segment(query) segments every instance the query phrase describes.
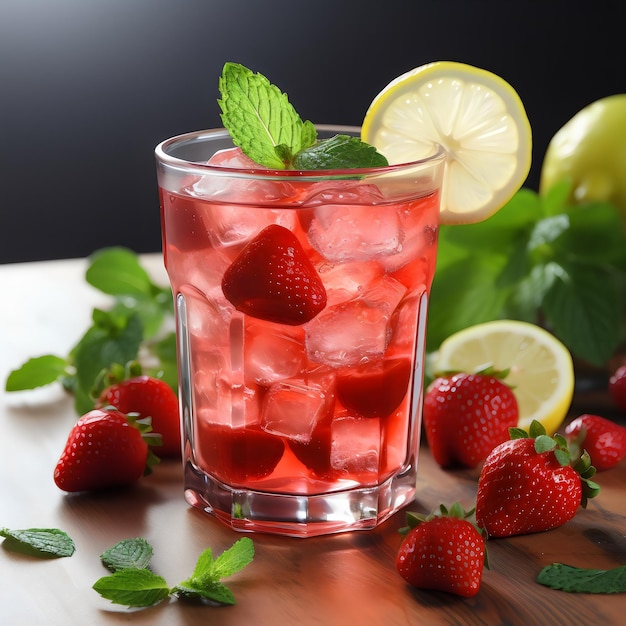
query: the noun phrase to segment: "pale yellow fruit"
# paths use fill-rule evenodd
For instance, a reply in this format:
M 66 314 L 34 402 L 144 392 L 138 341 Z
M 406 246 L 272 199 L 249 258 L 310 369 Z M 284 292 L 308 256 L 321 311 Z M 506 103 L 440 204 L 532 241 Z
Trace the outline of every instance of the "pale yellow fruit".
M 540 194 L 544 195 L 558 182 L 567 180 L 571 183 L 570 202 L 577 204 L 598 201 L 608 201 L 620 209 L 626 226 L 626 94 L 616 94 L 596 101 L 582 109 L 557 132 L 549 143 L 542 165 L 540 184 Z
M 530 168 L 532 148 L 531 129 L 524 107 L 516 91 L 503 79 L 488 71 L 457 62 L 441 61 L 421 66 L 396 78 L 380 92 L 369 107 L 362 125 L 362 138 L 385 155 L 392 164 L 414 161 L 433 155 L 438 144 L 444 147 L 447 156 L 441 198 L 441 222 L 445 224 L 471 223 L 486 219 L 501 208 L 525 182 Z
M 533 418 L 540 422 L 549 434 L 556 432 L 566 416 L 571 405 L 574 389 L 574 373 L 572 357 L 566 347 L 553 335 L 539 326 L 525 322 L 509 320 L 499 320 L 471 326 L 450 336 L 441 345 L 437 353 L 432 356 L 431 369 L 435 372 L 474 372 L 489 364 L 498 370 L 511 369 L 504 382 L 512 387 L 519 406 L 519 427 L 527 430 Z

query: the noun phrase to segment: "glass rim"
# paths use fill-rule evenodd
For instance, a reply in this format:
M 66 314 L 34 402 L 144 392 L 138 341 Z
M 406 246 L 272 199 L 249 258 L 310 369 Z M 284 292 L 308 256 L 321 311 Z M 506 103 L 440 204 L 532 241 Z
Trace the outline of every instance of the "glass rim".
M 172 146 L 196 140 L 219 139 L 230 139 L 230 133 L 224 128 L 214 128 L 180 134 L 161 141 L 155 148 L 155 155 L 158 162 L 171 168 L 188 171 L 194 169 L 201 172 L 225 176 L 283 179 L 281 178 L 297 178 L 303 180 L 325 178 L 344 178 L 357 176 L 360 178 L 393 173 L 398 173 L 408 169 L 423 166 L 445 159 L 446 152 L 443 146 L 439 144 L 434 144 L 432 153 L 422 158 L 411 161 L 379 167 L 334 169 L 326 170 L 287 170 L 269 169 L 259 165 L 259 168 L 236 168 L 212 165 L 197 161 L 190 161 L 173 156 L 166 151 Z M 314 126 L 318 131 L 334 133 L 353 133 L 360 137 L 361 126 L 319 124 Z

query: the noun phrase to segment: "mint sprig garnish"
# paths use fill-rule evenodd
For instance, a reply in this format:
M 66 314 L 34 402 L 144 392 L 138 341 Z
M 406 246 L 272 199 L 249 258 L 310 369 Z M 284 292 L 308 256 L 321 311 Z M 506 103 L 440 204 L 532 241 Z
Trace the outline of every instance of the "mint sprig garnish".
M 192 574 L 188 579 L 171 588 L 167 584 L 166 580 L 148 569 L 153 550 L 149 543 L 140 538 L 124 540 L 103 553 L 101 560 L 113 573 L 96 581 L 93 587 L 100 595 L 114 603 L 137 608 L 152 606 L 172 596 L 182 599 L 200 600 L 215 605 L 236 604 L 234 594 L 221 580 L 238 572 L 252 561 L 254 554 L 254 544 L 250 538 L 243 537 L 214 559 L 211 547 L 203 551 L 198 559 Z
M 310 121 L 303 121 L 284 93 L 264 76 L 237 63 L 225 63 L 219 82 L 221 118 L 233 141 L 247 156 L 260 165 L 272 169 L 326 170 L 331 169 L 347 169 L 384 166 L 388 164 L 386 158 L 369 145 L 362 142 L 357 138 L 341 135 L 317 142 L 317 130 Z
M 0 536 L 4 537 L 3 547 L 12 551 L 41 558 L 58 558 L 71 556 L 75 550 L 75 545 L 72 539 L 64 531 L 53 528 L 35 528 L 20 530 L 13 530 L 6 528 L 0 528 Z
M 536 579 L 538 583 L 556 590 L 573 593 L 607 594 L 626 593 L 626 565 L 606 570 L 575 567 L 559 563 L 554 563 L 543 568 Z
M 85 278 L 91 286 L 112 297 L 112 305 L 107 309 L 95 308 L 92 313 L 92 324 L 65 356 L 46 354 L 32 358 L 10 373 L 6 381 L 7 392 L 28 390 L 57 383 L 73 394 L 76 412 L 81 415 L 94 408 L 93 388 L 100 375 L 117 363 L 125 364 L 138 359 L 140 354 L 149 355 L 149 360 L 155 363 L 145 373 L 163 378 L 176 389 L 177 374 L 174 332 L 160 334 L 165 321 L 174 317 L 171 289 L 155 284 L 141 265 L 138 256 L 128 249 L 116 247 L 99 250 L 90 259 Z

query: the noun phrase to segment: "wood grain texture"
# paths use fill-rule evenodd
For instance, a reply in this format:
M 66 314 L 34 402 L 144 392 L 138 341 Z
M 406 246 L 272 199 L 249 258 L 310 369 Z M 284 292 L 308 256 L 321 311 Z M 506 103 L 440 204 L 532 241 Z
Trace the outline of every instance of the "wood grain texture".
M 559 560 L 575 566 L 606 568 L 626 564 L 626 462 L 597 476 L 603 492 L 565 526 L 545 533 L 489 541 L 491 569 L 485 572 L 480 593 L 471 600 L 408 587 L 395 571 L 394 558 L 401 539 L 396 530 L 405 522 L 401 511 L 376 530 L 308 539 L 251 535 L 257 552 L 252 564 L 227 581 L 237 600 L 237 606 L 215 608 L 187 605 L 174 601 L 140 611 L 130 611 L 101 599 L 90 587 L 105 572 L 98 555 L 121 539 L 142 536 L 154 546 L 153 570 L 173 585 L 188 577 L 200 552 L 208 546 L 220 553 L 241 536 L 203 513 L 189 507 L 183 500 L 181 467 L 175 462 L 165 462 L 134 488 L 98 495 L 64 495 L 53 484 L 52 471 L 75 417 L 70 399 L 58 391 L 0 396 L 0 525 L 11 528 L 58 527 L 69 533 L 78 547 L 72 558 L 42 561 L 0 549 L 0 623 L 9 625 L 138 624 L 202 624 L 274 626 L 341 626 L 354 623 L 361 626 L 458 625 L 547 625 L 623 624 L 626 611 L 626 595 L 579 595 L 550 590 L 534 582 L 541 567 Z M 83 261 L 0 266 L 0 285 L 13 294 L 0 311 L 0 373 L 3 377 L 28 357 L 67 348 L 88 321 L 90 306 L 100 298 L 83 283 Z M 442 471 L 423 446 L 420 456 L 417 499 L 409 508 L 423 512 L 456 499 L 469 508 L 475 499 L 478 470 Z M 596 411 L 623 422 L 625 417 L 612 412 L 605 392 L 578 394 L 570 416 Z M 162 271 L 156 259 L 152 259 L 156 272 Z M 42 300 L 42 294 L 55 294 Z

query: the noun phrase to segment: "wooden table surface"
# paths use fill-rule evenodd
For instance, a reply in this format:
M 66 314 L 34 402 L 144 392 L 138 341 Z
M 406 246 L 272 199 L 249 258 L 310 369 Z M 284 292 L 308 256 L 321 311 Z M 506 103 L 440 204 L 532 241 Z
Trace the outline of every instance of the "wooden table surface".
M 131 610 L 111 604 L 91 589 L 94 582 L 107 573 L 98 557 L 107 548 L 124 538 L 144 537 L 154 546 L 153 569 L 172 586 L 190 576 L 198 555 L 209 545 L 218 554 L 242 536 L 188 505 L 183 501 L 181 469 L 177 462 L 165 462 L 133 488 L 103 495 L 66 495 L 55 487 L 51 474 L 75 417 L 70 399 L 56 388 L 0 395 L 0 526 L 9 528 L 52 527 L 63 529 L 73 538 L 78 549 L 71 558 L 40 560 L 0 549 L 0 624 L 12 625 L 185 624 L 280 626 L 338 625 L 387 626 L 458 624 L 469 625 L 626 624 L 626 595 L 593 595 L 569 594 L 545 588 L 534 581 L 541 567 L 557 561 L 583 567 L 608 568 L 626 564 L 626 462 L 597 476 L 603 492 L 565 526 L 549 532 L 489 542 L 491 569 L 485 572 L 480 593 L 471 600 L 409 588 L 394 570 L 394 558 L 401 539 L 396 530 L 404 523 L 404 512 L 398 513 L 377 530 L 307 539 L 251 535 L 257 552 L 252 564 L 226 581 L 238 600 L 235 607 L 191 606 L 173 600 L 148 609 Z M 84 282 L 84 259 L 0 266 L 1 309 L 0 362 L 3 389 L 7 373 L 32 356 L 49 353 L 65 355 L 89 324 L 92 306 L 106 304 L 106 300 Z M 434 463 L 427 449 L 421 448 L 416 501 L 409 508 L 423 512 L 458 499 L 465 507 L 474 506 L 477 471 L 443 471 Z M 578 393 L 570 416 L 593 411 L 624 421 L 611 409 L 606 393 Z M 148 255 L 143 261 L 158 279 L 165 280 L 159 255 Z

